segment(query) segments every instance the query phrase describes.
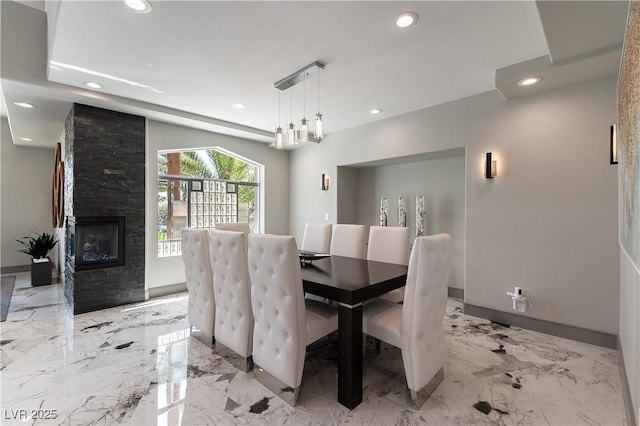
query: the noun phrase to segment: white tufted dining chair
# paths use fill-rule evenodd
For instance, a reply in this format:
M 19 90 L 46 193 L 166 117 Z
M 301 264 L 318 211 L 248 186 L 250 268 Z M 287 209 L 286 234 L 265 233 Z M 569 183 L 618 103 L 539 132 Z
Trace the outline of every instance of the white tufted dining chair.
M 209 231 L 202 229 L 194 229 L 186 228 L 181 231 L 181 238 L 182 256 L 185 269 L 185 275 L 188 292 L 188 319 L 190 326 L 190 331 L 192 335 L 209 347 L 213 347 L 215 343 L 214 333 L 215 327 L 215 309 L 213 277 L 209 255 Z
M 311 224 L 307 223 L 305 227 L 302 243 L 301 250 L 319 253 L 328 253 L 330 249 L 332 229 L 332 224 Z
M 216 309 L 215 316 L 216 351 L 243 371 L 248 372 L 252 365 L 251 357 L 252 353 L 254 320 L 251 307 L 250 286 L 245 241 L 246 235 L 242 232 L 216 230 L 211 233 L 210 254 L 213 276 Z
M 250 232 L 249 224 L 245 222 L 241 222 L 237 223 L 217 223 L 215 226 L 215 230 L 221 230 L 241 232 L 245 234 L 245 248 L 249 249 L 248 248 L 248 236 Z
M 444 366 L 447 352 L 443 324 L 447 301 L 447 290 L 452 268 L 452 249 L 451 238 L 447 233 L 438 235 L 419 237 L 415 240 L 409 264 L 404 302 L 402 305 L 380 299 L 364 306 L 363 315 L 363 332 L 373 337 L 400 348 L 405 370 L 410 402 L 418 410 L 443 379 L 444 375 Z
M 366 227 L 365 225 L 343 224 L 333 224 L 330 250 L 330 254 L 340 256 L 364 259 L 365 257 L 365 241 Z
M 251 298 L 254 317 L 253 353 L 254 369 L 254 377 L 260 382 L 294 407 L 298 398 L 301 384 L 306 348 L 310 344 L 336 330 L 338 326 L 337 310 L 327 305 L 313 300 L 305 300 L 304 296 L 298 252 L 294 237 L 263 234 L 251 234 L 249 238 L 249 273 L 251 281 Z
M 409 241 L 410 235 L 408 227 L 393 227 L 371 226 L 369 235 L 368 246 L 367 259 L 377 261 L 404 265 L 408 265 L 409 257 Z M 404 298 L 404 289 L 400 288 L 384 294 L 380 298 L 393 302 L 398 303 L 402 302 Z

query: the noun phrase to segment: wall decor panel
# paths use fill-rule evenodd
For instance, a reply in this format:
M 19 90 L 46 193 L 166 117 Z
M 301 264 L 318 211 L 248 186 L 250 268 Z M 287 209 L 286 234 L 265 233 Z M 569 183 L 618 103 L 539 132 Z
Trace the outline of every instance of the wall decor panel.
M 423 236 L 425 235 L 425 223 L 426 213 L 424 201 L 424 195 L 416 196 L 416 237 Z
M 406 227 L 407 225 L 407 197 L 403 196 L 399 196 L 398 199 L 398 227 Z
M 389 210 L 389 202 L 387 197 L 381 197 L 380 200 L 380 221 L 379 225 L 382 226 L 388 226 Z
M 622 217 L 620 229 L 620 241 L 636 266 L 640 269 L 640 196 L 640 132 L 640 4 L 632 1 L 630 11 L 629 22 L 626 35 L 624 54 L 618 82 L 618 124 L 617 135 L 620 154 L 619 164 L 622 164 L 621 178 L 622 182 L 621 203 Z

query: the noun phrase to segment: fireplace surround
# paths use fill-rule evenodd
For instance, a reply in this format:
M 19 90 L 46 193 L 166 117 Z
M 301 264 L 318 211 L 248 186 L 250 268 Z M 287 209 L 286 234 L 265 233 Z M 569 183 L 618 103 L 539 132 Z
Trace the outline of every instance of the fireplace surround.
M 66 122 L 64 147 L 65 155 L 65 216 L 71 219 L 69 233 L 65 241 L 65 266 L 64 277 L 65 297 L 73 313 L 78 314 L 138 302 L 145 300 L 145 118 L 74 103 Z

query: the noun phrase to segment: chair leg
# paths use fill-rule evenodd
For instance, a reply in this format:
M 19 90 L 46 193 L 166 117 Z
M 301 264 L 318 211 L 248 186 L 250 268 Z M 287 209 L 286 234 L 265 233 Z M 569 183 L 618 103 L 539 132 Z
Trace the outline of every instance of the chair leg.
M 251 355 L 245 357 L 235 352 L 231 349 L 227 347 L 219 342 L 217 341 L 215 349 L 216 354 L 223 358 L 235 367 L 246 373 L 248 373 L 253 367 L 253 360 Z
M 414 409 L 418 410 L 426 401 L 433 392 L 443 380 L 444 376 L 444 371 L 442 367 L 429 382 L 425 386 L 418 390 L 414 390 L 410 389 L 408 393 L 409 403 L 412 407 Z
M 246 373 L 247 373 L 253 369 L 253 360 L 252 356 L 250 356 L 245 358 L 244 359 L 244 365 L 240 368 Z
M 190 325 L 190 335 L 202 343 L 209 348 L 212 349 L 215 347 L 215 337 L 207 334 L 202 331 L 196 327 Z
M 256 380 L 291 406 L 295 407 L 297 404 L 302 384 L 295 388 L 290 387 L 269 373 L 258 365 L 254 363 L 254 368 L 253 373 Z
M 381 340 L 376 338 L 375 341 L 375 346 L 376 354 L 378 354 L 378 356 L 381 352 Z

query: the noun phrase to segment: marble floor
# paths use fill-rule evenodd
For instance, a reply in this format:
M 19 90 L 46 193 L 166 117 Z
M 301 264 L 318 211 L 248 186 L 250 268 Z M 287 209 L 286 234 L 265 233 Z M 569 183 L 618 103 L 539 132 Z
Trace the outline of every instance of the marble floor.
M 237 424 L 348 425 L 480 425 L 484 424 L 553 425 L 624 425 L 625 419 L 616 351 L 513 327 L 507 327 L 463 314 L 461 302 L 449 300 L 445 322 L 448 350 L 444 380 L 420 410 L 412 410 L 406 403 L 405 379 L 399 350 L 385 346 L 377 356 L 369 339 L 366 346 L 363 402 L 353 411 L 338 404 L 336 394 L 336 346 L 325 342 L 312 347 L 307 356 L 299 405 L 293 409 L 253 379 L 252 373 L 241 372 L 189 335 L 186 317 L 186 293 L 72 317 L 67 311 L 61 285 L 30 288 L 28 274 L 18 274 L 7 321 L 0 323 L 0 378 L 1 404 L 0 423 L 4 425 L 88 425 L 119 424 L 142 425 L 233 425 Z

